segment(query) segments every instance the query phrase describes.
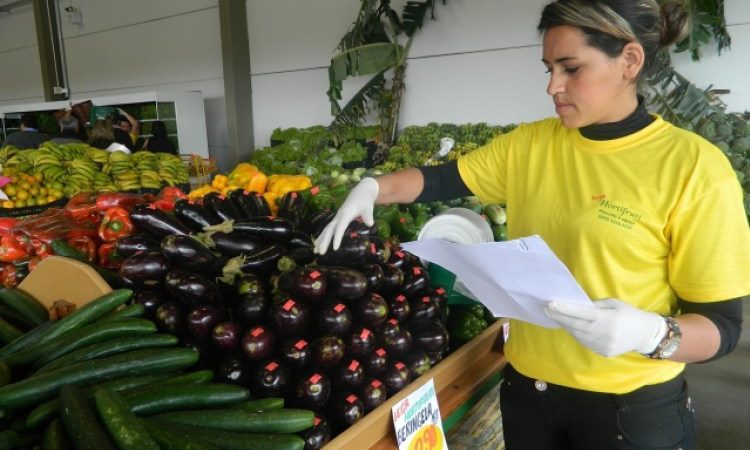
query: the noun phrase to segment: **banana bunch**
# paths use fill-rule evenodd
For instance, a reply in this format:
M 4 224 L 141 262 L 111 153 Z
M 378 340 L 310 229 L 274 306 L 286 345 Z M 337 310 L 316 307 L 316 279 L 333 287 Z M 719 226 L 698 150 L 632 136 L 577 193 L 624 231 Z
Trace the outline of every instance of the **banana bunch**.
M 0 165 L 5 167 L 7 159 L 8 159 L 18 153 L 19 149 L 12 145 L 7 145 L 4 147 L 0 148 Z
M 184 184 L 189 182 L 189 178 L 188 169 L 185 163 L 178 156 L 166 153 L 156 153 L 157 165 L 157 170 L 164 182 L 170 186 L 173 186 L 177 184 Z
M 103 165 L 102 169 L 103 173 L 110 175 L 115 187 L 120 191 L 138 190 L 143 187 L 140 182 L 140 176 L 135 166 L 132 156 L 123 152 L 110 152 L 108 162 Z

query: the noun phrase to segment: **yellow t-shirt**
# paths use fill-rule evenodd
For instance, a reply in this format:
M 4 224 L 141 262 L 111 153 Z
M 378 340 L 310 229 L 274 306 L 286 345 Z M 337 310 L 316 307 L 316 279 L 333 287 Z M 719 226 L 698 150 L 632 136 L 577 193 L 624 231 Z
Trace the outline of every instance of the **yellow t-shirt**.
M 750 232 L 742 203 L 743 192 L 727 159 L 713 144 L 656 116 L 654 122 L 634 134 L 613 140 L 599 141 L 585 139 L 577 129 L 565 129 L 557 118 L 522 125 L 458 160 L 458 168 L 464 182 L 483 202 L 507 204 L 509 239 L 537 234 L 543 237 L 592 299 L 615 297 L 644 310 L 674 316 L 677 297 L 693 302 L 708 302 L 740 297 L 750 292 Z M 522 374 L 565 386 L 599 392 L 626 393 L 645 385 L 668 381 L 684 369 L 684 363 L 652 360 L 634 352 L 611 358 L 600 356 L 581 345 L 562 329 L 549 329 L 512 319 L 505 351 L 509 362 Z

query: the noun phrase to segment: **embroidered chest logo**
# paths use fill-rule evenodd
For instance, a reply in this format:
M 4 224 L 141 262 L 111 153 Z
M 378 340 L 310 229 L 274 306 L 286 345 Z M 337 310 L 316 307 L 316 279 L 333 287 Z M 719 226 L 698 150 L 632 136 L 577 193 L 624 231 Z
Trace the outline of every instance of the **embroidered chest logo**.
M 598 201 L 599 207 L 597 214 L 599 219 L 604 221 L 626 229 L 632 229 L 635 224 L 641 219 L 642 215 L 636 211 L 634 211 L 629 208 L 606 199 L 605 194 L 600 194 L 592 197 L 592 200 Z

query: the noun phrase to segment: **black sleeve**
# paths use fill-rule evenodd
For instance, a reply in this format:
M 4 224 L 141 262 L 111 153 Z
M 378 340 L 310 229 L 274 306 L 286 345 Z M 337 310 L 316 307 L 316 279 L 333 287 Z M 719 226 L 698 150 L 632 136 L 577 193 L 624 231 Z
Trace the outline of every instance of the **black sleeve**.
M 680 299 L 678 301 L 678 305 L 682 314 L 698 314 L 706 317 L 714 323 L 718 329 L 720 334 L 720 344 L 717 353 L 709 359 L 701 362 L 708 362 L 719 358 L 729 353 L 735 349 L 738 343 L 742 327 L 743 319 L 743 298 L 737 298 L 724 301 L 705 303 L 700 303 L 690 302 Z
M 422 191 L 414 202 L 428 202 L 442 200 L 446 200 L 473 195 L 460 176 L 456 160 L 437 166 L 427 166 L 419 167 L 424 179 L 424 186 Z

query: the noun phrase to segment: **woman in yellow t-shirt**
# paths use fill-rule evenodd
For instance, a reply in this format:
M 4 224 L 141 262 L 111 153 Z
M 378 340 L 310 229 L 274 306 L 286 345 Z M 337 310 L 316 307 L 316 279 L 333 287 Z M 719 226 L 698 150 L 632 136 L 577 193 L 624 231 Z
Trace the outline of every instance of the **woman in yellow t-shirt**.
M 547 89 L 558 117 L 522 125 L 455 162 L 433 167 L 412 168 L 359 182 L 349 194 L 336 215 L 316 240 L 316 252 L 325 253 L 331 243 L 337 249 L 349 222 L 359 217 L 372 225 L 374 204 L 421 202 L 475 195 L 488 202 L 504 202 L 508 211 L 508 238 L 541 235 L 593 300 L 594 307 L 579 307 L 550 299 L 545 311 L 560 327 L 550 329 L 512 319 L 505 350 L 508 361 L 501 390 L 501 402 L 505 440 L 508 449 L 695 448 L 693 413 L 683 375 L 685 363 L 709 361 L 729 353 L 737 344 L 742 322 L 742 297 L 750 293 L 750 231 L 742 202 L 742 190 L 726 157 L 710 143 L 647 112 L 636 86 L 654 63 L 658 50 L 679 40 L 687 31 L 688 14 L 679 2 L 669 1 L 659 6 L 652 0 L 562 0 L 545 5 L 537 30 L 543 35 L 542 61 L 549 74 Z

